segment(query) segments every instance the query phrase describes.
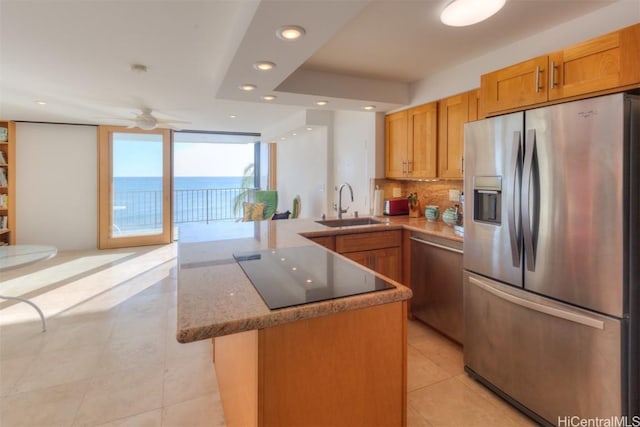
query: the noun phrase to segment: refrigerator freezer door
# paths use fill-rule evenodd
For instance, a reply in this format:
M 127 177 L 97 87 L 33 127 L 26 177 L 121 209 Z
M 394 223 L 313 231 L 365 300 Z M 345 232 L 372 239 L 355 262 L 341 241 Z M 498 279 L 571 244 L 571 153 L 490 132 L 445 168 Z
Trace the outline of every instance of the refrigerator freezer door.
M 488 382 L 538 416 L 555 425 L 561 420 L 573 416 L 588 418 L 619 416 L 623 414 L 621 347 L 622 325 L 620 320 L 582 310 L 465 272 L 464 277 L 465 331 L 464 366 L 480 379 Z
M 522 247 L 520 234 L 520 180 L 522 157 L 523 130 L 524 118 L 523 113 L 515 113 L 466 124 L 464 155 L 466 168 L 464 185 L 465 201 L 463 217 L 465 218 L 464 263 L 465 269 L 495 278 L 518 287 L 522 287 Z
M 525 158 L 523 172 L 523 230 L 526 256 L 524 280 L 526 289 L 583 307 L 618 317 L 623 315 L 624 198 L 624 133 L 623 94 L 618 94 L 527 111 L 525 118 Z

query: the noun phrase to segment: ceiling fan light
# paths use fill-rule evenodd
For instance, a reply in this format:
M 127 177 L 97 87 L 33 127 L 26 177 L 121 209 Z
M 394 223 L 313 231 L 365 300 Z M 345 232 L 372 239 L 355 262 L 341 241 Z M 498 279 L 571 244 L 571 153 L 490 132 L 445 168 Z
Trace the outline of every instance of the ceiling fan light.
M 487 19 L 499 11 L 505 4 L 507 0 L 454 0 L 448 4 L 442 12 L 440 18 L 442 23 L 446 25 L 458 27 L 472 25 L 478 23 Z
M 144 130 L 152 130 L 156 128 L 157 126 L 157 121 L 151 118 L 139 118 L 136 122 L 136 126 L 141 129 Z

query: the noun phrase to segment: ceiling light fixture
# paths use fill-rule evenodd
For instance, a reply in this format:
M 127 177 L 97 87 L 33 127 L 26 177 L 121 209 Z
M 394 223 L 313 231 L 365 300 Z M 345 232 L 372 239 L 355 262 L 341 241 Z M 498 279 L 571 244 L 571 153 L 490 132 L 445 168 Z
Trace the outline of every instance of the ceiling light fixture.
M 233 114 L 232 114 L 228 116 L 230 117 L 229 118 L 233 119 L 237 118 L 237 115 Z
M 253 64 L 254 69 L 261 71 L 267 71 L 272 69 L 276 67 L 276 64 L 272 62 L 266 61 L 259 61 Z
M 499 11 L 505 4 L 507 0 L 454 0 L 448 4 L 442 12 L 440 18 L 442 23 L 446 25 L 458 27 L 472 25 L 487 19 Z
M 316 105 L 320 106 L 324 106 L 328 104 L 329 102 L 325 100 L 321 100 L 316 102 Z
M 369 110 L 374 110 L 376 108 L 375 105 L 370 105 L 363 107 L 365 110 L 371 111 Z
M 274 95 L 265 95 L 260 98 L 264 100 L 265 101 L 272 101 L 276 99 L 277 97 Z
M 258 87 L 256 85 L 252 84 L 243 84 L 238 87 L 241 89 L 241 90 L 249 92 L 254 90 Z
M 279 28 L 276 32 L 277 37 L 283 40 L 287 41 L 291 41 L 296 40 L 301 37 L 305 35 L 306 32 L 304 28 L 296 25 L 287 25 Z
M 311 131 L 314 129 L 311 127 L 307 127 L 306 129 L 307 131 Z
M 33 101 L 37 104 L 42 106 L 47 105 L 47 102 L 42 100 L 35 100 L 37 101 Z

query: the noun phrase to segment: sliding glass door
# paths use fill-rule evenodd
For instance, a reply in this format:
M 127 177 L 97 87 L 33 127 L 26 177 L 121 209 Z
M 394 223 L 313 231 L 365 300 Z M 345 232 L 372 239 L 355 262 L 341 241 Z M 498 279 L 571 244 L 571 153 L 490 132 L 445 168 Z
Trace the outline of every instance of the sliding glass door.
M 98 154 L 99 158 L 99 248 L 125 247 L 171 243 L 172 237 L 171 216 L 172 212 L 171 175 L 171 132 L 166 129 L 157 129 L 149 131 L 118 127 L 100 126 Z

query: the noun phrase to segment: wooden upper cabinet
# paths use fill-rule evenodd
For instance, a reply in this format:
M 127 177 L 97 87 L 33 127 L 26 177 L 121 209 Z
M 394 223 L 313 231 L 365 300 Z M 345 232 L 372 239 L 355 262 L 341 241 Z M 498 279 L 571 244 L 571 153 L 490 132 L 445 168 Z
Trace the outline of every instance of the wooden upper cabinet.
M 464 135 L 464 124 L 469 121 L 469 92 L 443 99 L 439 101 L 438 151 L 439 169 L 438 176 L 442 178 L 463 178 L 463 157 Z
M 530 60 L 519 63 L 485 75 L 481 76 L 481 93 L 486 111 L 488 114 L 547 101 L 547 88 L 546 83 L 548 74 L 547 70 L 548 56 L 544 55 Z
M 550 78 L 549 85 L 549 100 L 553 100 L 631 85 L 640 82 L 640 23 L 633 26 L 581 43 L 549 55 Z
M 386 178 L 436 178 L 437 166 L 437 127 L 438 107 L 437 102 L 432 102 L 385 116 L 385 151 L 386 155 L 385 168 Z
M 470 122 L 479 120 L 485 118 L 485 116 L 481 102 L 480 89 L 476 89 L 468 92 L 469 99 L 468 104 L 469 104 L 468 113 L 468 121 Z
M 516 64 L 481 76 L 481 102 L 487 115 L 517 110 L 526 107 L 571 98 L 575 99 L 587 95 L 608 93 L 640 87 L 640 23 L 572 46 L 556 52 Z
M 389 178 L 400 178 L 405 176 L 407 168 L 407 116 L 408 118 L 407 110 L 402 111 L 385 116 L 385 175 Z
M 431 102 L 408 110 L 408 166 L 409 176 L 416 178 L 433 178 L 437 176 L 437 138 L 438 106 L 437 102 Z

